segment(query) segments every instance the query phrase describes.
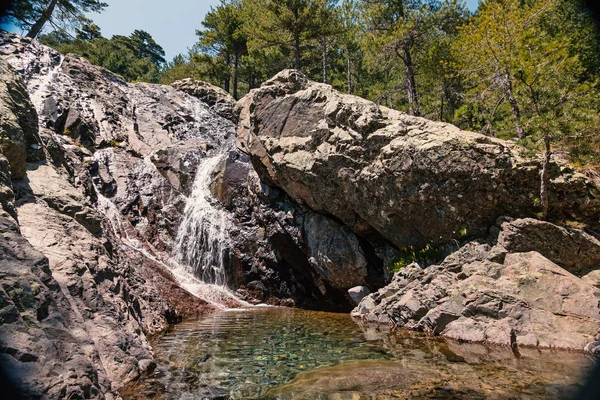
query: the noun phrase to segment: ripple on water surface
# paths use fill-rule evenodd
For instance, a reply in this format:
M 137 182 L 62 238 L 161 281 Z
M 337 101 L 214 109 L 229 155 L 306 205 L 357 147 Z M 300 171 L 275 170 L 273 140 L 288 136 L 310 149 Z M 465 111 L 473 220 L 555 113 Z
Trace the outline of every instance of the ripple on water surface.
M 401 330 L 388 331 L 368 325 L 360 326 L 347 315 L 281 308 L 255 308 L 215 313 L 201 320 L 177 325 L 155 343 L 158 366 L 154 373 L 127 390 L 125 398 L 157 398 L 180 399 L 217 398 L 329 399 L 412 398 L 468 399 L 532 399 L 569 398 L 576 390 L 593 364 L 593 358 L 578 353 L 525 350 L 516 355 L 508 349 L 454 343 Z

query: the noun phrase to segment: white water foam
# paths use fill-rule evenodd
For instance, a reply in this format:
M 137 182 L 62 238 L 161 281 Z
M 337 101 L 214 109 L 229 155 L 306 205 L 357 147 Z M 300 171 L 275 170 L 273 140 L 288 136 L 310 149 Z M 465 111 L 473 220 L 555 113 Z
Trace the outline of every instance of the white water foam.
M 125 246 L 141 254 L 146 258 L 161 265 L 171 272 L 181 287 L 197 297 L 205 301 L 217 309 L 223 310 L 242 307 L 251 307 L 251 304 L 239 299 L 221 283 L 206 282 L 195 276 L 191 266 L 186 264 L 182 265 L 174 259 L 170 258 L 165 259 L 162 252 L 156 251 L 150 243 L 142 242 L 137 237 L 130 237 L 127 231 L 135 231 L 123 217 L 115 203 L 102 194 L 100 190 L 93 184 L 97 197 L 97 208 L 107 219 L 114 235 L 119 238 Z M 199 220 L 198 216 L 193 217 L 185 213 L 201 212 L 202 208 L 190 206 L 185 207 L 184 220 L 191 224 Z M 107 163 L 112 169 L 112 153 L 104 151 L 100 151 L 95 154 L 97 161 Z M 177 243 L 181 243 L 181 249 L 190 248 L 191 243 L 184 244 L 189 239 L 196 243 L 193 237 L 186 238 L 182 236 Z M 226 235 L 223 230 L 227 227 L 221 224 L 222 230 L 217 229 L 217 239 L 224 244 Z M 217 166 L 218 160 L 209 159 L 211 171 Z M 193 200 L 196 204 L 200 201 L 192 195 L 188 201 L 189 205 Z M 221 256 L 220 261 L 221 273 L 224 275 L 223 260 Z M 218 216 L 219 221 L 223 221 L 223 216 Z M 206 179 L 211 179 L 210 171 Z M 217 280 L 224 282 L 224 277 Z M 194 256 L 192 251 L 189 256 Z M 215 217 L 213 212 L 210 216 Z
M 230 239 L 227 231 L 228 217 L 225 211 L 217 204 L 211 192 L 212 178 L 219 164 L 223 159 L 223 154 L 205 160 L 199 165 L 196 175 L 192 193 L 186 204 L 175 242 L 174 253 L 175 261 L 187 271 L 205 282 L 221 286 L 226 286 L 225 253 L 230 247 Z

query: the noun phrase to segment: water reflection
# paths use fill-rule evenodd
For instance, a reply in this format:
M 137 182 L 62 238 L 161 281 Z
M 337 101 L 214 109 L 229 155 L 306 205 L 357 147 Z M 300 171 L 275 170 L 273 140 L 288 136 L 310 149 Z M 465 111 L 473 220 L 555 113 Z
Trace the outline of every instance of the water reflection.
M 352 399 L 389 398 L 442 398 L 446 399 L 511 398 L 525 399 L 568 398 L 576 391 L 583 377 L 594 362 L 590 357 L 577 353 L 525 350 L 517 357 L 508 349 L 454 343 L 412 332 L 358 324 L 346 315 L 280 308 L 259 309 L 219 312 L 199 321 L 180 324 L 158 341 L 155 347 L 158 365 L 154 374 L 128 390 L 128 398 L 160 398 L 177 399 L 210 398 Z

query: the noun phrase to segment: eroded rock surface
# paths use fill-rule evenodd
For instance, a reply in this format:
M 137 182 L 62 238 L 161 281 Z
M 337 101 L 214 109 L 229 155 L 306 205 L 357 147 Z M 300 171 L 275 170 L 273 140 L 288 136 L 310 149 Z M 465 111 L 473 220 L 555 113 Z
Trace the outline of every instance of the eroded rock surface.
M 368 101 L 341 94 L 287 70 L 242 100 L 234 113 L 232 99 L 215 87 L 194 81 L 181 81 L 173 87 L 139 83 L 133 85 L 75 55 L 63 55 L 28 39 L 4 33 L 0 37 L 0 72 L 11 85 L 0 85 L 1 137 L 9 139 L 0 156 L 0 282 L 0 358 L 11 381 L 27 396 L 116 398 L 120 387 L 153 368 L 153 355 L 147 338 L 173 323 L 207 310 L 206 303 L 181 288 L 171 272 L 174 240 L 200 164 L 210 158 L 220 157 L 211 186 L 216 206 L 226 210 L 229 240 L 225 256 L 231 286 L 247 301 L 344 311 L 353 303 L 347 289 L 359 286 L 372 291 L 384 285 L 384 261 L 401 246 L 448 243 L 451 239 L 485 235 L 498 215 L 528 216 L 534 214 L 533 201 L 538 185 L 539 163 L 523 160 L 508 143 L 378 107 Z M 514 222 L 496 232 L 497 242 L 471 246 L 439 265 L 423 271 L 413 266 L 402 271 L 387 289 L 366 297 L 359 303 L 368 319 L 398 323 L 459 338 L 467 333 L 494 343 L 510 343 L 513 331 L 518 344 L 579 348 L 593 342 L 597 320 L 597 289 L 554 264 L 592 280 L 598 257 L 596 240 L 587 234 L 543 224 Z M 597 185 L 557 163 L 552 169 L 551 214 L 595 227 L 598 219 Z M 540 320 L 572 334 L 564 347 L 562 334 L 528 333 Z M 451 300 L 456 287 L 477 307 Z M 481 295 L 481 289 L 507 297 L 500 304 Z M 399 308 L 388 298 L 404 296 L 406 287 L 412 291 Z M 234 147 L 235 124 L 239 112 L 239 150 Z M 542 303 L 532 300 L 545 289 L 551 293 Z M 542 247 L 547 234 L 558 247 Z M 570 240 L 577 243 L 576 249 L 563 249 Z M 573 262 L 573 254 L 582 255 L 585 262 Z M 448 278 L 433 287 L 436 276 Z M 539 237 L 530 240 L 532 225 Z
M 527 218 L 504 223 L 498 238 L 498 244 L 511 252 L 520 252 L 537 251 L 549 259 L 577 276 L 581 276 L 590 271 L 600 269 L 600 241 L 593 236 L 581 230 L 564 228 L 547 222 Z
M 295 305 L 303 308 L 348 311 L 354 306 L 346 290 L 359 284 L 369 285 L 373 288 L 381 287 L 383 279 L 383 264 L 369 245 L 361 241 L 345 226 L 304 206 L 297 204 L 282 191 L 261 183 L 249 164 L 247 155 L 239 154 L 234 159 L 230 157 L 216 181 L 217 196 L 223 200 L 232 214 L 233 225 L 231 230 L 232 244 L 231 276 L 235 286 L 240 288 L 239 293 L 249 300 L 285 305 Z M 237 182 L 236 176 L 243 176 L 242 182 L 223 187 L 220 182 Z
M 121 77 L 92 65 L 77 55 L 62 55 L 34 41 L 11 34 L 1 34 L 0 51 L 19 93 L 30 104 L 25 116 L 35 116 L 30 133 L 20 131 L 16 145 L 19 174 L 11 176 L 11 165 L 5 156 L 0 156 L 0 202 L 12 224 L 2 228 L 12 232 L 43 259 L 56 290 L 47 293 L 50 300 L 61 304 L 61 317 L 73 322 L 61 328 L 66 332 L 48 331 L 45 339 L 58 348 L 71 342 L 73 354 L 82 355 L 74 366 L 59 358 L 55 363 L 39 356 L 43 350 L 34 346 L 29 353 L 38 354 L 33 361 L 13 357 L 22 350 L 12 337 L 23 331 L 30 342 L 41 341 L 39 331 L 22 328 L 31 304 L 19 311 L 21 316 L 3 326 L 3 356 L 16 358 L 7 364 L 16 372 L 12 378 L 21 390 L 37 393 L 57 386 L 50 399 L 81 392 L 83 396 L 114 397 L 121 386 L 153 368 L 153 355 L 146 338 L 185 317 L 192 317 L 207 309 L 207 304 L 181 288 L 171 272 L 174 243 L 186 202 L 190 198 L 198 165 L 215 156 L 222 159 L 211 186 L 214 197 L 228 213 L 230 242 L 224 251 L 231 286 L 248 301 L 347 311 L 352 307 L 346 289 L 357 284 L 373 284 L 382 267 L 358 238 L 340 223 L 296 203 L 280 191 L 260 183 L 248 157 L 234 147 L 235 130 L 232 99 L 213 86 L 190 80 L 176 85 L 182 90 L 162 85 L 126 83 Z M 78 371 L 64 374 L 60 381 L 50 376 L 52 368 Z M 18 284 L 37 285 L 34 274 Z M 34 149 L 27 136 L 38 137 L 38 147 Z M 31 269 L 23 258 L 17 264 L 26 270 Z M 16 110 L 13 126 L 24 112 Z M 329 228 L 325 231 L 317 228 L 315 221 Z
M 359 235 L 379 234 L 397 247 L 445 243 L 468 236 L 485 236 L 497 217 L 504 215 L 522 217 L 535 216 L 534 199 L 538 196 L 540 163 L 521 158 L 517 147 L 508 142 L 461 130 L 452 125 L 409 116 L 357 97 L 339 93 L 327 85 L 309 81 L 300 73 L 287 69 L 249 93 L 236 105 L 239 113 L 238 140 L 240 148 L 251 156 L 253 164 L 263 181 L 281 188 L 294 200 L 307 205 L 315 211 L 335 216 Z M 552 163 L 550 176 L 550 214 L 557 220 L 577 220 L 597 228 L 600 209 L 599 191 L 595 183 L 562 164 Z
M 12 179 L 22 179 L 26 171 L 26 162 L 43 158 L 38 135 L 37 114 L 29 99 L 27 89 L 14 69 L 2 59 L 0 59 L 0 151 L 7 159 L 10 164 Z

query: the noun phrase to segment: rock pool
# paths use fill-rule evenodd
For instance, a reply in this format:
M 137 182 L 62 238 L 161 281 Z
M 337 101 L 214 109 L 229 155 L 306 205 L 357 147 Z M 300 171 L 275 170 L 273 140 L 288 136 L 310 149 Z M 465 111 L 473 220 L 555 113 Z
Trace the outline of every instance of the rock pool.
M 510 349 L 470 344 L 462 344 L 403 330 L 359 324 L 347 315 L 293 309 L 257 307 L 252 309 L 232 310 L 215 313 L 197 321 L 186 322 L 174 327 L 155 342 L 157 368 L 151 375 L 126 390 L 125 398 L 199 399 L 203 398 L 266 399 L 359 399 L 416 398 L 431 399 L 551 399 L 572 397 L 584 381 L 594 362 L 592 357 L 580 353 L 523 349 L 514 353 Z

